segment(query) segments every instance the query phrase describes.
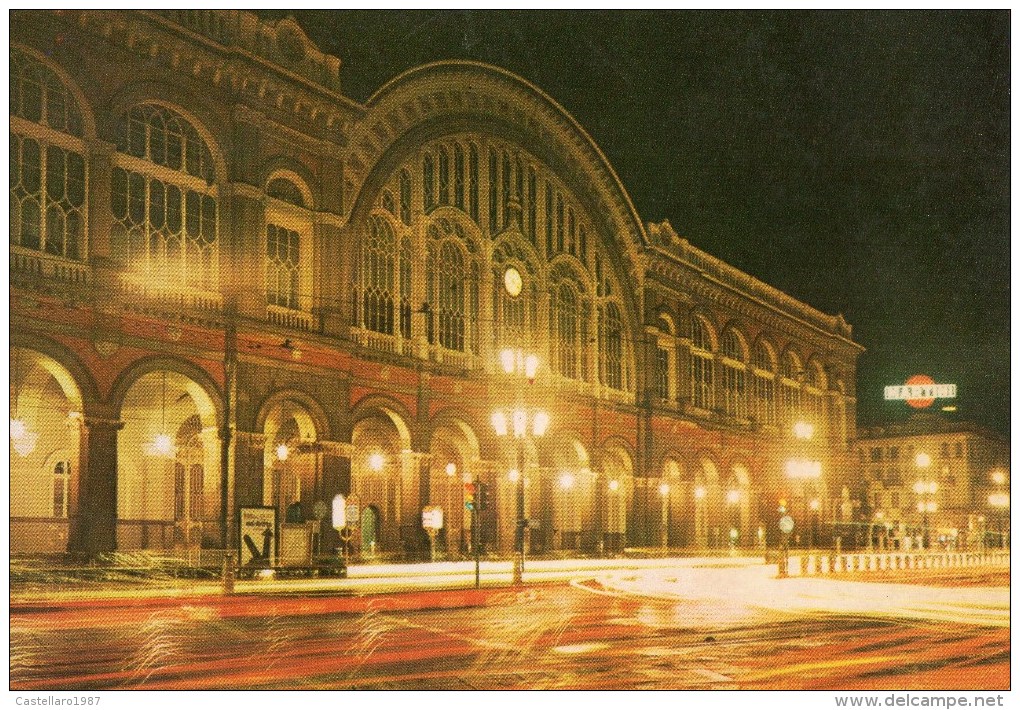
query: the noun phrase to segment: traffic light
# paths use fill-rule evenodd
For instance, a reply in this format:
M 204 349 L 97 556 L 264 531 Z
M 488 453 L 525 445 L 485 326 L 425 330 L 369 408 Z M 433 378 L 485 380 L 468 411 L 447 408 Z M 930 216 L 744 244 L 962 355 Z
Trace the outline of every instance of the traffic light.
M 489 508 L 489 485 L 482 483 L 477 483 L 477 510 L 483 511 Z
M 778 502 L 779 503 L 778 510 L 779 514 L 785 514 L 787 511 L 787 502 L 785 498 L 781 498 Z
M 464 505 L 466 510 L 471 511 L 475 511 L 475 501 L 476 487 L 474 483 L 464 483 Z

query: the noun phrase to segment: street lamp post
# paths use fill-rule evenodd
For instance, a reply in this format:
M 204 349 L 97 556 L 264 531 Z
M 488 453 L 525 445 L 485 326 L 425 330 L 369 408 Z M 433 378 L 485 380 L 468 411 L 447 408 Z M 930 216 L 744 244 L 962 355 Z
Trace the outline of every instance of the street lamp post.
M 741 491 L 735 487 L 727 491 L 726 500 L 731 509 L 730 520 L 730 525 L 728 533 L 729 541 L 730 553 L 734 555 L 740 534 L 739 529 L 739 506 L 741 499 Z
M 668 549 L 669 504 L 670 486 L 667 482 L 662 482 L 659 487 L 659 491 L 662 501 L 662 512 L 661 519 L 662 523 L 661 540 L 661 544 L 664 557 L 667 553 Z
M 918 498 L 917 509 L 922 515 L 922 547 L 926 550 L 930 548 L 929 529 L 929 514 L 936 512 L 938 507 L 935 498 L 938 488 L 937 481 L 923 477 L 931 462 L 931 458 L 926 452 L 919 452 L 915 458 L 915 464 L 922 473 L 922 477 L 915 482 L 913 489 Z
M 524 469 L 525 453 L 524 449 L 526 440 L 529 436 L 542 437 L 549 424 L 549 415 L 541 410 L 530 411 L 522 406 L 519 406 L 509 412 L 499 408 L 492 414 L 492 423 L 497 437 L 514 436 L 516 447 L 516 510 L 517 518 L 515 536 L 515 556 L 513 570 L 513 582 L 516 586 L 522 583 L 525 552 L 525 532 L 527 525 L 525 506 L 525 474 Z M 525 354 L 519 350 L 504 349 L 500 354 L 501 364 L 507 375 L 525 375 L 529 383 L 533 383 L 538 368 L 538 357 L 533 354 Z
M 988 503 L 996 512 L 997 525 L 1000 549 L 1005 549 L 1006 546 L 1005 541 L 1006 537 L 1004 533 L 1003 524 L 1006 509 L 1009 507 L 1009 495 L 1004 492 L 997 492 L 988 495 Z

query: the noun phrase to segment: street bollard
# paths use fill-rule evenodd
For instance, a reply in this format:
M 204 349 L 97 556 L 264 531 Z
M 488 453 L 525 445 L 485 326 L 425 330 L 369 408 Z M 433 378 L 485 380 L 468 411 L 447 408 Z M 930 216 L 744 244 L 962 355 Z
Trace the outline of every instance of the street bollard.
M 234 591 L 235 572 L 234 565 L 234 555 L 233 551 L 227 551 L 224 555 L 223 559 L 222 576 L 222 593 L 225 595 L 231 595 Z

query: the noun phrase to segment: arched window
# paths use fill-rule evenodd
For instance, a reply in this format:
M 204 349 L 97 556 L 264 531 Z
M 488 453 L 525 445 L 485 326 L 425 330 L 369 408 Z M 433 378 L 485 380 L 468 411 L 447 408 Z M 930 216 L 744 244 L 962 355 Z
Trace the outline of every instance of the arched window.
M 411 215 L 412 211 L 411 202 L 412 190 L 410 173 L 405 169 L 400 171 L 399 180 L 400 202 L 400 221 L 405 225 L 411 225 Z
M 362 323 L 365 328 L 372 331 L 387 334 L 394 334 L 394 284 L 395 276 L 396 236 L 391 226 L 386 219 L 379 215 L 373 215 L 369 218 L 367 238 L 363 242 L 361 263 Z
M 762 425 L 772 426 L 776 424 L 775 377 L 775 366 L 774 359 L 768 347 L 762 341 L 755 346 L 752 358 L 752 362 L 754 377 L 754 394 L 756 417 Z
M 468 211 L 471 218 L 475 223 L 479 223 L 479 156 L 477 147 L 473 143 L 469 145 L 468 160 L 468 186 L 469 200 Z
M 528 171 L 528 193 L 527 224 L 526 233 L 532 244 L 536 244 L 537 233 L 536 229 L 537 217 L 538 212 L 537 208 L 538 197 L 536 172 L 533 166 L 529 166 Z
M 551 257 L 554 252 L 554 222 L 553 199 L 553 191 L 550 183 L 546 182 L 545 189 L 544 213 L 546 252 L 546 257 Z
M 735 331 L 729 330 L 723 338 L 721 344 L 723 372 L 722 377 L 724 404 L 724 408 L 727 413 L 735 417 L 743 418 L 747 416 L 746 381 L 745 373 L 746 369 L 746 355 L 743 341 Z
M 450 162 L 448 150 L 441 146 L 438 151 L 439 196 L 438 201 L 438 205 L 450 205 Z
M 692 378 L 692 399 L 694 406 L 708 410 L 714 409 L 715 403 L 714 380 L 714 339 L 710 325 L 702 317 L 694 316 L 692 320 L 692 350 L 691 354 Z
M 784 354 L 781 367 L 784 416 L 787 423 L 791 423 L 798 420 L 803 414 L 802 409 L 802 385 L 804 374 L 799 358 L 794 352 L 789 351 Z
M 310 306 L 310 270 L 307 265 L 311 258 L 311 241 L 312 221 L 303 209 L 305 202 L 301 188 L 291 180 L 280 176 L 270 180 L 266 187 L 266 195 L 271 198 L 266 205 L 266 299 L 268 305 L 282 308 L 307 310 Z
M 298 232 L 269 222 L 266 227 L 266 256 L 267 260 L 266 279 L 266 288 L 267 304 L 294 309 L 299 307 L 298 295 L 299 291 L 300 257 L 300 236 Z
M 823 392 L 826 386 L 823 372 L 819 363 L 814 361 L 809 363 L 805 370 L 804 377 L 804 397 L 807 414 L 820 433 L 826 424 L 825 411 Z
M 465 182 L 465 158 L 463 149 L 458 142 L 454 146 L 454 206 L 462 210 L 465 208 L 465 196 L 464 192 Z
M 465 339 L 465 300 L 464 287 L 467 280 L 465 270 L 463 251 L 451 242 L 446 242 L 442 244 L 438 266 L 438 291 L 437 295 L 438 309 L 439 342 L 442 347 L 452 350 L 464 351 Z
M 668 401 L 673 399 L 674 386 L 673 381 L 673 365 L 675 346 L 674 329 L 669 317 L 660 314 L 656 324 L 659 333 L 655 351 L 655 358 L 653 374 L 653 386 L 655 395 L 659 400 Z
M 498 179 L 499 175 L 499 169 L 498 156 L 494 149 L 490 149 L 489 154 L 489 177 L 488 186 L 489 208 L 489 236 L 491 238 L 500 232 L 499 217 L 499 210 L 498 208 L 500 203 Z
M 269 197 L 274 198 L 298 207 L 305 207 L 305 201 L 302 193 L 299 187 L 293 182 L 286 178 L 278 177 L 269 181 L 266 188 L 266 193 Z
M 558 373 L 567 378 L 578 379 L 580 371 L 579 367 L 580 351 L 578 340 L 579 336 L 578 320 L 580 304 L 573 288 L 568 283 L 561 283 L 554 293 L 553 306 L 553 315 L 554 341 L 556 349 L 556 368 Z
M 423 159 L 423 179 L 424 201 L 424 210 L 427 213 L 433 210 L 437 204 L 436 199 L 435 166 L 434 157 L 430 154 L 426 154 Z
M 601 333 L 600 344 L 604 384 L 614 389 L 620 390 L 624 389 L 623 327 L 623 323 L 619 307 L 616 303 L 610 302 L 603 309 L 599 324 Z
M 113 216 L 111 243 L 112 251 L 133 273 L 160 288 L 174 290 L 180 286 L 208 291 L 216 290 L 218 283 L 218 206 L 210 151 L 194 127 L 183 117 L 162 105 L 143 104 L 130 109 L 118 125 L 117 146 L 119 151 L 112 174 L 111 205 Z
M 77 261 L 85 256 L 86 213 L 86 170 L 81 111 L 74 97 L 53 71 L 24 52 L 10 48 L 10 59 L 10 226 L 10 244 Z
M 68 518 L 68 505 L 69 483 L 71 471 L 71 462 L 62 456 L 61 459 L 55 463 L 53 470 L 53 507 L 52 514 L 54 518 Z
M 478 275 L 477 260 L 472 257 L 473 247 L 467 236 L 463 225 L 453 220 L 439 219 L 428 226 L 426 232 L 428 240 L 426 287 L 429 302 L 434 312 L 430 313 L 428 322 L 427 339 L 445 349 L 460 352 L 473 352 L 477 350 L 474 336 L 478 315 Z

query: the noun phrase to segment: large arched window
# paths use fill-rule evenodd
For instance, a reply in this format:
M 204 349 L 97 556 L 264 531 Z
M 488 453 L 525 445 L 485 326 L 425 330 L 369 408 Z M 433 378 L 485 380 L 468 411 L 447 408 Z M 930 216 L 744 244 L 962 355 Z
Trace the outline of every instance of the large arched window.
M 660 314 L 657 323 L 658 336 L 656 344 L 652 387 L 657 398 L 664 401 L 671 401 L 675 390 L 674 373 L 675 330 L 671 319 L 664 314 Z
M 60 257 L 77 260 L 85 257 L 86 212 L 86 170 L 81 111 L 75 98 L 51 69 L 24 52 L 10 48 L 10 226 L 10 244 Z
M 754 383 L 755 416 L 760 424 L 768 426 L 776 425 L 775 372 L 775 360 L 768 346 L 762 342 L 758 342 L 753 351 L 752 360 Z
M 724 403 L 724 408 L 727 413 L 735 417 L 743 418 L 747 416 L 746 377 L 746 350 L 742 339 L 736 331 L 730 330 L 724 336 L 721 343 L 722 358 L 722 379 Z
M 278 177 L 269 181 L 265 192 L 270 199 L 266 208 L 266 297 L 267 305 L 294 310 L 308 310 L 310 306 L 312 221 L 305 209 L 305 200 L 301 189 L 290 179 Z
M 787 351 L 784 355 L 781 365 L 782 383 L 782 392 L 784 419 L 785 423 L 793 423 L 803 416 L 802 407 L 802 384 L 804 377 L 804 372 L 799 358 L 793 351 Z
M 705 319 L 695 315 L 692 319 L 692 349 L 691 353 L 692 383 L 692 401 L 694 406 L 711 411 L 715 405 L 714 376 L 714 335 L 711 327 Z
M 823 394 L 827 384 L 822 366 L 816 361 L 812 361 L 806 366 L 804 376 L 804 389 L 803 396 L 807 415 L 815 425 L 821 434 L 826 425 L 824 398 Z
M 609 302 L 603 308 L 599 322 L 600 330 L 600 352 L 602 364 L 603 383 L 609 387 L 618 390 L 625 389 L 624 332 L 623 322 L 619 306 L 614 302 Z
M 210 291 L 216 290 L 218 284 L 217 243 L 218 206 L 210 151 L 192 124 L 171 109 L 155 104 L 142 104 L 130 109 L 118 124 L 117 149 L 112 176 L 111 205 L 114 220 L 111 230 L 111 246 L 115 255 L 127 265 L 129 271 L 161 290 L 176 290 L 181 287 Z
M 379 215 L 373 215 L 369 218 L 367 234 L 362 246 L 360 282 L 362 296 L 361 301 L 361 324 L 368 330 L 385 334 L 394 334 L 395 268 L 397 241 L 393 228 L 385 218 Z
M 464 258 L 462 251 L 450 241 L 442 244 L 438 266 L 438 290 L 437 294 L 439 342 L 441 346 L 452 350 L 463 351 L 465 343 L 465 310 L 464 285 L 466 281 Z
M 474 328 L 478 315 L 478 263 L 471 253 L 473 250 L 462 223 L 441 217 L 427 227 L 428 246 L 427 271 L 426 277 L 428 300 L 431 306 L 429 315 L 427 336 L 430 343 L 438 343 L 439 347 L 458 352 L 477 352 L 477 335 Z
M 574 289 L 569 283 L 561 283 L 554 293 L 552 308 L 552 319 L 554 342 L 556 350 L 556 370 L 562 376 L 578 380 L 580 371 L 579 361 L 580 357 L 579 336 L 579 301 Z

